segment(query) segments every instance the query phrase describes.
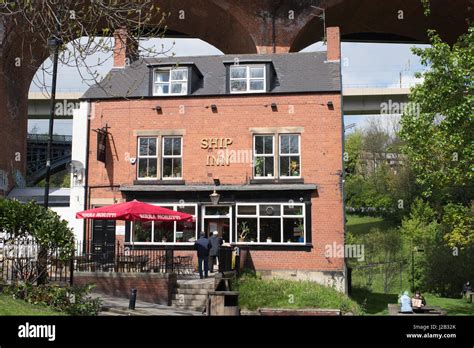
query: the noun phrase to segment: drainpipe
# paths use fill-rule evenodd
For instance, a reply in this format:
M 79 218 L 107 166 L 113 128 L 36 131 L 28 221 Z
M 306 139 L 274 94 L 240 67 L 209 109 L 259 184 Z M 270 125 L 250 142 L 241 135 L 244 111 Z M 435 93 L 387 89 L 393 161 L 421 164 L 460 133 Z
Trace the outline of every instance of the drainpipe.
M 87 189 L 88 191 L 89 165 L 90 134 L 91 106 L 91 101 L 87 99 L 87 124 L 86 147 L 86 156 L 85 165 L 86 169 L 85 172 L 84 195 L 84 207 L 83 211 L 87 209 L 87 202 L 88 198 Z M 83 252 L 87 251 L 86 250 L 86 235 L 87 225 L 86 220 L 84 220 L 83 231 Z

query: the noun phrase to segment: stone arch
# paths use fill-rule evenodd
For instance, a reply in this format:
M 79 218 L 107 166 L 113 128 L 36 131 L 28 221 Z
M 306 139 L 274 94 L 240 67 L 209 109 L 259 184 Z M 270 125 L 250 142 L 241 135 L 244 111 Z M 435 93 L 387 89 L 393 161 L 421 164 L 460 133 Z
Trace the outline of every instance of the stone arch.
M 427 43 L 428 39 L 426 29 L 431 28 L 436 29 L 444 40 L 452 44 L 468 28 L 464 17 L 469 16 L 469 0 L 460 0 L 448 6 L 441 0 L 430 0 L 431 15 L 425 16 L 421 2 L 415 1 L 411 2 L 399 0 L 395 1 L 380 1 L 368 0 L 354 1 L 326 0 L 326 26 L 339 26 L 341 30 L 341 39 L 345 41 L 368 42 L 417 43 Z M 323 36 L 323 24 L 319 18 L 313 17 L 302 27 L 291 44 L 290 52 L 297 52 L 314 43 L 320 41 Z
M 257 53 L 256 45 L 249 31 L 233 13 L 231 9 L 226 9 L 209 0 L 193 0 L 192 5 L 186 0 L 166 0 L 164 1 L 156 1 L 161 7 L 162 11 L 170 14 L 167 20 L 166 24 L 169 30 L 173 32 L 180 33 L 187 37 L 198 38 L 214 46 L 226 54 L 253 53 Z

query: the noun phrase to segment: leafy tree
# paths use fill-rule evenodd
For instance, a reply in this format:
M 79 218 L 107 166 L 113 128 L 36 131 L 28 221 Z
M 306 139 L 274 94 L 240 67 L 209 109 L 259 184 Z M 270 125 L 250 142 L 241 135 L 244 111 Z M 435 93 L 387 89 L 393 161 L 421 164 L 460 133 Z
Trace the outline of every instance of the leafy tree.
M 346 175 L 351 175 L 361 172 L 361 168 L 362 164 L 361 158 L 363 150 L 363 135 L 361 131 L 356 131 L 347 136 L 345 140 L 345 167 Z
M 439 213 L 442 205 L 451 199 L 467 205 L 473 198 L 472 184 L 474 180 L 474 169 L 472 160 L 474 156 L 474 118 L 473 114 L 474 98 L 473 72 L 474 68 L 474 25 L 471 25 L 466 34 L 452 47 L 442 41 L 434 31 L 428 31 L 432 47 L 424 49 L 416 48 L 411 50 L 421 58 L 421 63 L 428 68 L 422 73 L 418 73 L 417 77 L 423 77 L 423 83 L 411 89 L 410 100 L 416 107 L 411 107 L 401 120 L 402 127 L 400 135 L 405 144 L 404 151 L 410 158 L 417 180 L 423 190 L 423 195 L 435 203 Z
M 448 246 L 452 248 L 458 248 L 456 247 L 464 248 L 468 246 L 474 246 L 474 200 L 469 208 L 460 204 L 448 203 L 444 208 L 444 212 L 442 220 L 442 223 L 444 235 L 443 237 Z
M 73 252 L 74 248 L 74 236 L 66 220 L 62 220 L 57 213 L 38 204 L 33 201 L 23 204 L 16 200 L 0 199 L 0 230 L 6 233 L 9 241 L 14 241 L 15 239 L 32 238 L 39 248 L 38 257 L 38 268 L 35 281 L 36 279 L 40 283 L 45 283 L 47 274 L 46 265 L 47 259 L 51 254 L 59 251 L 58 257 L 63 260 L 67 260 Z
M 440 228 L 439 224 L 436 220 L 436 213 L 427 202 L 417 198 L 412 205 L 409 216 L 403 219 L 400 231 L 408 251 L 406 257 L 411 259 L 411 262 L 414 262 L 414 274 L 410 273 L 410 284 L 415 278 L 415 288 L 421 289 L 426 289 L 426 284 L 430 273 L 429 270 L 431 266 L 429 261 L 434 249 L 438 246 L 442 245 L 440 235 Z M 423 250 L 423 252 L 418 252 L 418 250 Z

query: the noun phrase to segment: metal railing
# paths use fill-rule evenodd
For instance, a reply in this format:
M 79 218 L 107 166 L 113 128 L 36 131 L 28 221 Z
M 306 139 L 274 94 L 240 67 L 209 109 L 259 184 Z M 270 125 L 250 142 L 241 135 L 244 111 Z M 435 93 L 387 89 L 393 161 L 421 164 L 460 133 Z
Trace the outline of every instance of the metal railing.
M 27 140 L 30 142 L 39 142 L 41 143 L 48 142 L 49 137 L 48 134 L 27 134 Z M 53 135 L 51 140 L 55 143 L 63 143 L 68 144 L 72 143 L 72 135 Z
M 74 271 L 83 272 L 143 272 L 166 273 L 192 274 L 195 269 L 192 256 L 174 256 L 174 250 L 170 249 L 135 249 L 131 246 L 117 240 L 115 243 L 89 243 L 86 251 L 84 253 L 82 243 L 77 243 L 76 250 L 76 255 L 74 259 Z
M 36 283 L 41 276 L 45 274 L 47 282 L 63 284 L 68 283 L 72 284 L 73 277 L 72 268 L 73 262 L 72 255 L 65 255 L 63 250 L 59 248 L 47 249 L 40 250 L 39 245 L 30 238 L 17 238 L 13 239 L 0 239 L 0 277 L 4 282 L 9 283 L 25 282 Z M 44 263 L 42 268 L 39 256 L 41 251 L 44 252 Z

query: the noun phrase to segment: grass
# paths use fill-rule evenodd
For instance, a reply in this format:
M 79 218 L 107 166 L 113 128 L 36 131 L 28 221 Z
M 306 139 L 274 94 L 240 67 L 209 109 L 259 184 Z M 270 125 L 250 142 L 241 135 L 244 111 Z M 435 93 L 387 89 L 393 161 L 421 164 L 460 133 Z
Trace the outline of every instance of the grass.
M 352 299 L 356 301 L 365 311 L 366 314 L 373 315 L 388 315 L 388 309 L 387 305 L 390 303 L 397 303 L 398 299 L 398 293 L 388 293 L 388 294 L 373 292 L 364 288 L 360 288 L 354 287 L 352 293 Z M 474 304 L 468 303 L 465 299 L 457 298 L 445 298 L 430 294 L 424 294 L 428 306 L 436 306 L 441 308 L 447 310 L 447 315 L 451 315 L 455 316 L 462 315 L 474 316 Z
M 368 233 L 372 228 L 378 228 L 382 230 L 387 229 L 391 227 L 395 227 L 394 223 L 385 219 L 381 217 L 364 216 L 349 214 L 347 214 L 346 217 L 347 220 L 346 225 L 347 232 L 357 235 Z
M 405 266 L 401 272 L 401 277 L 398 275 L 389 288 L 387 293 L 383 293 L 383 285 L 381 273 L 376 274 L 368 290 L 366 280 L 361 270 L 354 269 L 352 275 L 352 291 L 351 298 L 357 302 L 364 310 L 368 315 L 388 315 L 388 310 L 387 305 L 390 303 L 397 303 L 399 294 L 404 291 L 410 289 L 409 275 L 410 269 Z M 347 231 L 355 235 L 359 235 L 367 233 L 373 228 L 379 228 L 383 230 L 396 226 L 391 222 L 387 221 L 380 217 L 372 217 L 353 215 L 347 214 Z M 471 304 L 462 299 L 445 298 L 432 294 L 424 294 L 428 306 L 437 306 L 447 310 L 447 315 L 474 315 L 474 304 Z
M 45 306 L 41 305 L 34 305 L 18 299 L 14 299 L 13 297 L 2 294 L 0 294 L 0 316 L 62 316 L 66 314 L 64 314 L 53 310 Z
M 340 309 L 343 313 L 350 312 L 357 314 L 363 313 L 357 303 L 346 296 L 332 288 L 309 281 L 295 281 L 278 279 L 268 280 L 263 280 L 256 277 L 248 276 L 242 276 L 235 284 L 239 292 L 239 303 L 242 309 L 255 310 L 259 308 L 279 308 L 292 309 L 311 308 Z

